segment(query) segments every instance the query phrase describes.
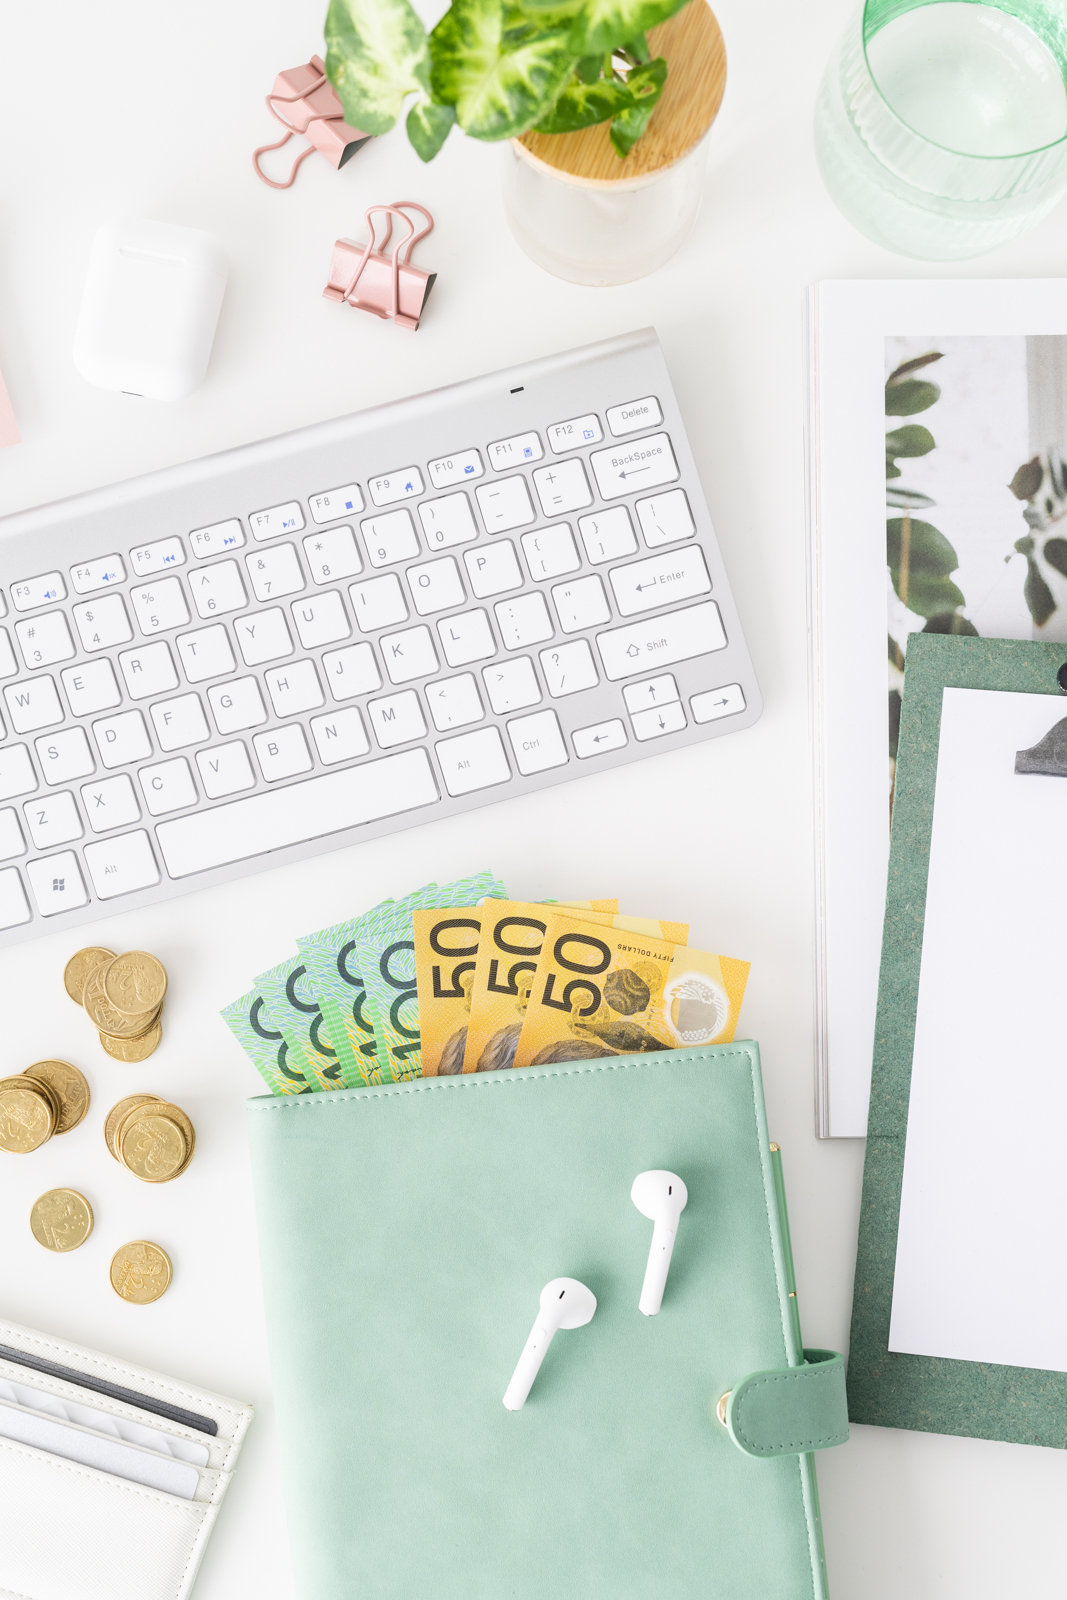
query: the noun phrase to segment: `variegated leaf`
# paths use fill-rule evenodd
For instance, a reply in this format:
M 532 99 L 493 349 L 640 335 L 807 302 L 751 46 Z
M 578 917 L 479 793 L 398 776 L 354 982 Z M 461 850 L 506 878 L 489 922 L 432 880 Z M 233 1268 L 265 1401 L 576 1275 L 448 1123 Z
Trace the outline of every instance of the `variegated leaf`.
M 580 56 L 604 53 L 626 43 L 673 15 L 683 7 L 687 0 L 587 0 L 572 26 L 569 45 L 574 54 Z
M 575 60 L 567 46 L 567 28 L 543 29 L 534 21 L 518 27 L 505 27 L 505 9 L 500 0 L 455 0 L 431 36 L 433 96 L 438 102 L 455 105 L 459 123 L 466 133 L 488 141 L 514 137 L 530 128 L 549 110 L 569 77 Z
M 408 0 L 331 0 L 326 21 L 327 73 L 338 94 L 348 123 L 372 135 L 386 133 L 400 116 L 406 96 L 429 86 L 429 47 L 425 29 Z

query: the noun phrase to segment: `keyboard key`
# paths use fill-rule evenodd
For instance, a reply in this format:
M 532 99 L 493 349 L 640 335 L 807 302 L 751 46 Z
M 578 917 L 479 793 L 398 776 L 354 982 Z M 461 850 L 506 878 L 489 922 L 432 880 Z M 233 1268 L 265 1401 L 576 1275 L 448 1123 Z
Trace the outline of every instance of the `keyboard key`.
M 361 512 L 364 507 L 364 499 L 359 485 L 352 483 L 339 488 L 321 492 L 311 497 L 309 503 L 313 521 L 317 524 L 327 523 L 348 515 Z
M 349 586 L 349 596 L 357 626 L 364 632 L 372 631 L 407 620 L 408 614 L 406 599 L 397 574 L 388 574 L 379 578 Z
M 594 574 L 566 584 L 553 587 L 552 596 L 562 631 L 568 633 L 607 622 L 611 615 L 610 609 L 600 577 Z
M 573 459 L 536 470 L 533 475 L 543 513 L 547 516 L 554 516 L 590 505 L 593 499 L 581 459 Z
M 37 679 L 9 686 L 4 691 L 10 720 L 15 733 L 26 733 L 62 722 L 65 718 L 53 678 L 48 674 Z
M 498 441 L 488 446 L 488 455 L 494 470 L 501 471 L 513 468 L 521 463 L 536 461 L 542 458 L 544 453 L 538 434 L 534 432 L 529 432 Z
M 601 498 L 607 500 L 678 479 L 679 471 L 669 437 L 665 432 L 644 438 L 629 446 L 618 446 L 593 453 L 589 458 L 596 478 Z
M 392 684 L 401 684 L 437 671 L 439 664 L 429 629 L 424 624 L 400 633 L 383 636 L 379 642 L 388 675 Z
M 77 594 L 85 594 L 92 593 L 124 581 L 127 575 L 124 564 L 117 552 L 108 556 L 70 568 L 72 587 Z
M 202 559 L 244 546 L 245 542 L 244 530 L 240 520 L 235 518 L 190 532 L 190 544 L 195 557 Z
M 464 559 L 473 593 L 479 600 L 522 587 L 523 577 L 512 541 L 504 540 L 497 544 L 466 553 Z
M 358 575 L 363 569 L 363 563 L 357 547 L 353 531 L 350 526 L 343 526 L 307 536 L 302 542 L 305 555 L 313 581 L 318 583 L 335 582 L 345 578 Z
M 733 683 L 718 689 L 704 692 L 693 696 L 690 703 L 694 721 L 701 724 L 739 713 L 746 708 L 746 701 L 741 684 Z
M 217 563 L 210 567 L 191 573 L 188 579 L 195 606 L 200 617 L 205 619 L 240 609 L 248 602 L 237 563 L 231 560 Z
M 95 769 L 95 763 L 85 731 L 79 726 L 38 738 L 34 743 L 45 783 L 51 786 L 91 774 Z
M 582 760 L 608 751 L 625 747 L 627 741 L 627 737 L 624 725 L 620 719 L 613 719 L 575 731 L 572 736 L 576 754 Z
M 177 878 L 247 858 L 432 804 L 438 799 L 438 791 L 425 750 L 418 748 L 334 773 L 320 775 L 269 793 L 255 795 L 157 826 L 157 839 L 171 878 Z
M 0 800 L 5 800 L 36 790 L 38 786 L 38 779 L 26 746 L 18 745 L 0 750 Z
M 640 743 L 674 732 L 682 731 L 688 725 L 684 709 L 680 702 L 675 702 L 665 706 L 636 712 L 630 716 L 635 737 Z
M 487 531 L 491 533 L 503 532 L 534 521 L 536 516 L 524 477 L 518 476 L 480 487 L 475 491 Z
M 26 848 L 25 841 L 19 823 L 18 816 L 13 807 L 0 810 L 0 860 L 9 860 L 24 853 Z
M 589 645 L 584 638 L 540 652 L 540 660 L 549 694 L 558 697 L 595 687 L 599 680 Z
M 662 412 L 657 397 L 649 396 L 607 410 L 606 416 L 609 429 L 613 436 L 619 437 L 650 427 L 658 426 L 662 421 Z
M 197 793 L 188 762 L 184 757 L 178 757 L 168 762 L 144 767 L 137 774 L 148 811 L 153 816 L 163 815 L 196 803 Z
M 639 684 L 628 685 L 623 689 L 624 700 L 627 708 L 631 713 L 654 706 L 670 703 L 680 698 L 675 678 L 672 674 L 663 674 Z
M 566 764 L 569 758 L 556 714 L 550 709 L 526 717 L 515 719 L 506 725 L 519 770 L 525 776 Z
M 612 569 L 609 576 L 619 613 L 627 617 L 666 604 L 676 603 L 710 591 L 712 586 L 703 552 L 699 546 L 694 545 L 672 553 L 654 557 L 625 567 Z
M 118 705 L 121 700 L 121 693 L 110 661 L 105 657 L 63 670 L 61 677 L 72 712 L 78 716 L 89 715 Z
M 678 488 L 663 495 L 637 501 L 635 507 L 646 545 L 653 548 L 682 539 L 691 537 L 696 528 L 685 491 Z
M 370 480 L 368 485 L 372 502 L 377 506 L 382 506 L 422 495 L 424 488 L 422 477 L 418 468 L 413 466 L 398 469 L 392 473 Z
M 253 743 L 264 778 L 272 782 L 291 777 L 310 770 L 313 764 L 303 730 L 297 723 L 254 736 Z
M 107 900 L 158 884 L 160 880 L 160 874 L 147 833 L 140 830 L 133 833 L 89 844 L 84 849 L 85 861 L 99 899 Z
M 639 547 L 626 506 L 618 506 L 603 512 L 594 513 L 577 520 L 588 560 L 594 565 L 633 554 Z
M 170 691 L 178 687 L 179 679 L 167 643 L 161 640 L 155 643 L 119 653 L 118 659 L 130 699 L 138 700 Z
M 369 702 L 367 710 L 372 729 L 379 746 L 385 750 L 425 735 L 426 726 L 416 692 L 409 690 L 397 695 Z
M 46 917 L 85 905 L 88 898 L 77 857 L 72 851 L 66 851 L 54 856 L 28 863 L 26 872 L 40 915 Z
M 6 629 L 0 628 L 0 678 L 16 675 L 19 669 Z
M 152 753 L 152 747 L 142 713 L 138 710 L 131 710 L 91 724 L 99 751 L 102 765 L 109 769 L 144 759 Z
M 285 614 L 281 608 L 275 607 L 254 615 L 235 620 L 233 627 L 242 658 L 246 666 L 260 665 L 291 654 L 294 647 Z M 198 681 L 191 677 L 189 681 Z
M 81 837 L 83 832 L 82 820 L 73 795 L 69 792 L 42 796 L 23 805 L 23 812 L 35 849 L 46 850 Z
M 482 675 L 493 711 L 499 715 L 540 703 L 542 696 L 532 662 L 528 656 L 509 660 L 504 660 L 482 669 Z
M 216 799 L 255 786 L 256 778 L 244 744 L 240 740 L 196 753 L 196 761 L 205 795 L 210 799 Z
M 480 455 L 477 449 L 471 449 L 431 461 L 428 465 L 429 476 L 433 487 L 440 489 L 468 480 L 473 480 L 483 476 L 483 468 Z
M 248 554 L 245 561 L 255 596 L 260 601 L 278 598 L 302 590 L 305 585 L 294 546 L 285 544 L 264 552 Z
M 550 579 L 578 570 L 581 562 L 569 525 L 562 523 L 552 527 L 523 535 L 521 541 L 531 575 L 535 580 Z
M 360 643 L 335 652 L 327 652 L 322 658 L 322 666 L 328 688 L 334 699 L 340 701 L 356 695 L 372 692 L 381 687 L 381 679 L 372 647 L 369 643 Z
M 558 454 L 590 444 L 600 442 L 604 436 L 598 419 L 594 413 L 549 426 L 546 430 L 548 441 L 553 453 Z
M 313 660 L 301 660 L 269 671 L 263 676 L 277 717 L 284 718 L 297 715 L 304 711 L 317 708 L 324 704 L 325 700 Z
M 17 612 L 26 612 L 41 605 L 65 599 L 67 591 L 63 578 L 57 570 L 36 577 L 12 583 L 10 587 L 12 606 Z
M 173 576 L 150 586 L 132 590 L 131 599 L 138 624 L 143 634 L 148 635 L 186 624 L 190 619 L 180 580 Z
M 494 727 L 488 727 L 477 732 L 438 742 L 435 747 L 448 793 L 455 797 L 506 782 L 512 777 L 499 731 Z
M 210 687 L 207 692 L 210 707 L 219 733 L 224 735 L 254 726 L 268 720 L 257 680 L 251 676 Z
M 450 547 L 477 538 L 478 531 L 467 495 L 458 493 L 421 503 L 419 513 L 427 546 L 432 550 Z
M 468 673 L 427 686 L 425 693 L 432 720 L 437 731 L 442 732 L 481 720 L 485 714 L 473 675 Z
M 292 603 L 290 607 L 302 645 L 306 650 L 348 638 L 352 631 L 340 592 L 328 591 Z
M 198 694 L 188 694 L 169 701 L 161 702 L 151 707 L 151 715 L 155 730 L 157 742 L 161 751 L 170 752 L 204 740 L 211 735 Z
M 0 873 L 0 927 L 7 928 L 22 924 L 30 920 L 31 912 L 18 871 L 14 868 L 9 868 Z
M 32 669 L 53 664 L 59 661 L 69 659 L 76 653 L 65 615 L 61 612 L 51 612 L 30 620 L 15 623 L 15 631 L 27 668 Z
M 176 637 L 175 643 L 183 671 L 189 683 L 197 683 L 235 670 L 235 660 L 224 625 L 218 624 Z M 270 613 L 264 613 L 256 620 L 259 626 Z
M 305 520 L 299 504 L 294 501 L 250 514 L 248 521 L 254 538 L 258 541 L 266 540 L 282 534 L 289 534 L 302 530 L 305 526 Z
M 709 601 L 673 614 L 668 614 L 597 635 L 597 643 L 607 677 L 613 681 L 647 671 L 653 666 L 672 664 L 722 649 L 727 642 L 718 607 L 714 601 Z
M 482 608 L 438 621 L 437 628 L 446 660 L 450 668 L 489 658 L 496 653 L 496 648 L 486 611 Z
M 446 557 L 407 568 L 407 579 L 417 613 L 421 616 L 429 615 L 464 603 L 466 598 L 456 561 L 453 557 Z
M 420 553 L 418 539 L 410 513 L 406 508 L 383 516 L 364 520 L 361 525 L 371 566 L 380 567 L 402 560 L 412 559 Z
M 98 782 L 82 786 L 81 792 L 82 802 L 91 830 L 97 834 L 121 826 L 127 826 L 139 820 L 141 813 L 134 786 L 128 774 L 119 774 Z
M 186 561 L 185 551 L 180 539 L 173 537 L 135 548 L 129 552 L 135 578 L 143 578 L 168 569 L 184 565 Z
M 94 602 L 73 606 L 73 614 L 84 651 L 90 652 L 126 643 L 133 639 L 133 631 L 122 596 L 115 593 Z
M 506 649 L 516 650 L 551 638 L 554 630 L 543 595 L 538 590 L 510 601 L 500 602 L 494 607 L 503 645 Z
M 368 753 L 370 746 L 359 711 L 353 707 L 310 719 L 310 727 L 321 763 L 328 765 L 355 759 Z

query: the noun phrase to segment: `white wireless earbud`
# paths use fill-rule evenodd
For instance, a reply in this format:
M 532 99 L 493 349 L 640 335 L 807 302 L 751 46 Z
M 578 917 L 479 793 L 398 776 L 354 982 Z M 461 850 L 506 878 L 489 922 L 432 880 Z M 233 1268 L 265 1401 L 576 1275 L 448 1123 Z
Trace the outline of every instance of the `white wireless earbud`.
M 654 1222 L 653 1236 L 639 1302 L 639 1311 L 648 1316 L 656 1315 L 660 1310 L 673 1250 L 679 1218 L 688 1198 L 686 1185 L 675 1173 L 661 1170 L 650 1170 L 637 1175 L 631 1190 L 631 1198 L 640 1213 Z
M 558 1330 L 571 1330 L 589 1323 L 596 1310 L 596 1298 L 584 1284 L 571 1278 L 562 1277 L 550 1281 L 541 1292 L 539 1311 L 503 1398 L 504 1407 L 516 1412 L 523 1407 L 551 1341 Z

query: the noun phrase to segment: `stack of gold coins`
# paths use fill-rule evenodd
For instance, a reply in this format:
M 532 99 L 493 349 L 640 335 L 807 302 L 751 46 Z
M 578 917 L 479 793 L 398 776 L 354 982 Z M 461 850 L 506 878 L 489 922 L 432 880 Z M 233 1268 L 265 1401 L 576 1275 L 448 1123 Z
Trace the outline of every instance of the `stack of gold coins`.
M 135 951 L 117 955 L 103 947 L 88 947 L 77 952 L 67 963 L 63 981 L 70 997 L 83 1006 L 97 1030 L 102 1047 L 113 1059 L 129 1063 L 144 1061 L 161 1041 L 161 1013 L 168 977 L 161 963 L 147 952 Z
M 106 1144 L 114 1159 L 142 1181 L 153 1183 L 166 1182 L 181 1175 L 189 1165 L 195 1149 L 195 1131 L 189 1118 L 182 1109 L 153 1095 L 132 1095 L 114 1105 L 106 1120 L 104 1132 Z
M 0 1149 L 14 1153 L 28 1153 L 38 1148 L 54 1135 L 68 1132 L 82 1120 L 89 1106 L 89 1088 L 84 1076 L 71 1064 L 56 1060 L 37 1062 L 23 1073 L 0 1079 Z

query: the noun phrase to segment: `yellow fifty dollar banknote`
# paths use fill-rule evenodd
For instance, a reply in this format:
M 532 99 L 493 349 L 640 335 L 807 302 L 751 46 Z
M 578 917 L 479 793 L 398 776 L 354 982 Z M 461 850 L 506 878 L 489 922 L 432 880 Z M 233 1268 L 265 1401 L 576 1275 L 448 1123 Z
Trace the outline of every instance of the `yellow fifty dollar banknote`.
M 727 1042 L 733 1038 L 750 963 L 616 928 L 608 929 L 564 912 L 546 915 L 546 930 L 513 1062 L 517 1066 Z
M 451 1075 L 462 1072 L 482 917 L 487 908 L 418 909 L 413 912 L 413 931 L 423 1076 Z

